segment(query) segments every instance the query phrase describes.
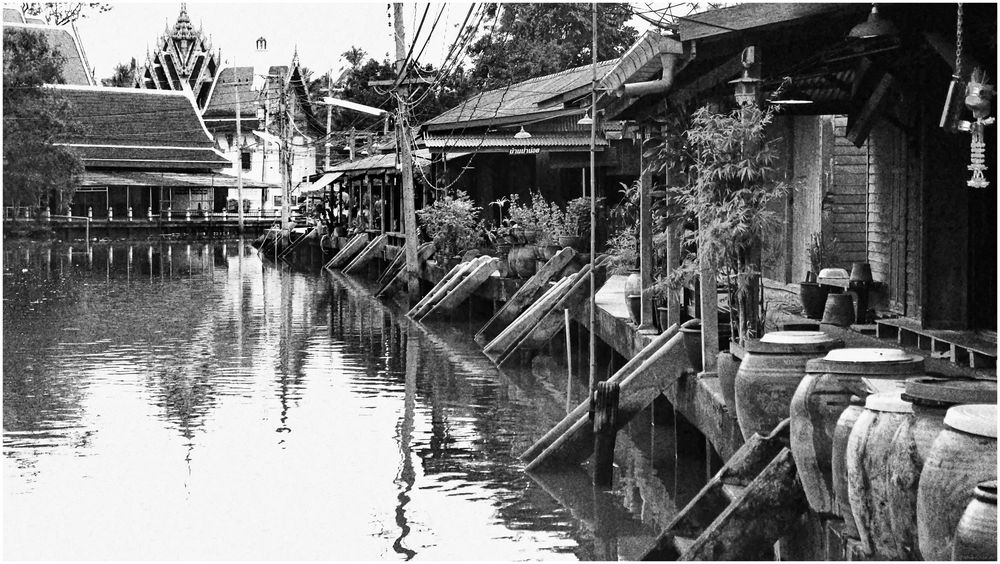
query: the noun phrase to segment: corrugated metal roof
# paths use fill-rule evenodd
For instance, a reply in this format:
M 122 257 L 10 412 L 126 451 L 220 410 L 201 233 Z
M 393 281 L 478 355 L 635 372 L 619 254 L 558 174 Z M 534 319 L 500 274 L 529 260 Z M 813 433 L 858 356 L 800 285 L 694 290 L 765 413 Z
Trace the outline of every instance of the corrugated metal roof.
M 526 139 L 516 139 L 512 135 L 498 136 L 491 135 L 485 136 L 447 136 L 435 137 L 425 135 L 424 140 L 425 146 L 429 149 L 460 149 L 521 148 L 544 148 L 548 149 L 560 147 L 590 147 L 590 135 L 534 135 Z M 596 146 L 603 147 L 608 145 L 607 140 L 602 137 L 597 137 Z
M 371 171 L 396 170 L 396 153 L 390 153 L 388 154 L 378 154 L 354 161 L 345 161 L 331 168 L 331 172 L 354 172 Z M 415 166 L 424 167 L 430 165 L 430 152 L 425 149 L 421 149 L 412 153 Z
M 425 126 L 438 126 L 448 124 L 463 124 L 467 122 L 524 116 L 563 109 L 562 102 L 553 100 L 557 95 L 574 90 L 591 82 L 592 78 L 592 65 L 586 65 L 552 74 L 527 80 L 510 86 L 489 91 L 470 98 L 453 108 L 425 122 Z M 618 60 L 616 59 L 597 63 L 597 74 L 599 81 Z M 553 101 L 550 105 L 539 105 L 542 101 Z

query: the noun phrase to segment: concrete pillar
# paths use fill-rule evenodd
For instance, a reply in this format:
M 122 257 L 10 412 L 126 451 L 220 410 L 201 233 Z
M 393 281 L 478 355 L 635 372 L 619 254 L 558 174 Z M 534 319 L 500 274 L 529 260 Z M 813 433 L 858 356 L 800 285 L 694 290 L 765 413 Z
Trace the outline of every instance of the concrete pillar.
M 640 214 L 639 221 L 640 225 L 639 240 L 640 253 L 639 262 L 642 289 L 641 298 L 641 315 L 639 331 L 646 333 L 656 333 L 653 316 L 655 312 L 649 290 L 652 284 L 652 277 L 654 262 L 652 239 L 652 220 L 651 209 L 652 173 L 645 170 L 647 164 L 642 156 L 643 151 L 640 150 Z M 640 136 L 640 141 L 646 138 L 646 130 L 644 127 Z

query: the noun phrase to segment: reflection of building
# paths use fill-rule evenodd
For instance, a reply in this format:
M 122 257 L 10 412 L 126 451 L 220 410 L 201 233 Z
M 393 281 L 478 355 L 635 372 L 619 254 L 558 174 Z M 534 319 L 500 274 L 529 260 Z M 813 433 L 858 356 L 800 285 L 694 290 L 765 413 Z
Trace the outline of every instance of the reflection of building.
M 306 81 L 296 55 L 290 66 L 250 66 L 226 67 L 218 51 L 213 51 L 210 39 L 199 29 L 193 28 L 183 3 L 177 22 L 157 39 L 155 50 L 146 56 L 146 65 L 137 73 L 136 86 L 143 89 L 180 91 L 190 95 L 214 140 L 215 146 L 231 164 L 223 172 L 234 176 L 240 174 L 253 181 L 254 188 L 244 194 L 244 200 L 250 200 L 250 210 L 271 210 L 280 207 L 282 177 L 279 165 L 278 145 L 273 138 L 253 134 L 262 127 L 258 119 L 258 108 L 265 109 L 266 131 L 277 132 L 281 98 L 285 95 L 294 124 L 291 128 L 292 158 L 291 186 L 316 172 L 316 152 L 314 143 L 320 129 L 311 109 Z M 258 50 L 266 54 L 266 39 L 258 40 Z M 240 139 L 236 138 L 236 119 L 240 121 Z M 236 199 L 236 189 L 229 193 L 228 198 Z

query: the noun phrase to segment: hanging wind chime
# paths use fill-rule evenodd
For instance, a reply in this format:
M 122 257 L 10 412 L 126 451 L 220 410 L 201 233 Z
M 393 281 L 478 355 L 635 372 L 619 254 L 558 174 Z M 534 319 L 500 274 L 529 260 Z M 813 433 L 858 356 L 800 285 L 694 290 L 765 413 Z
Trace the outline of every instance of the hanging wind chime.
M 985 188 L 990 185 L 984 174 L 986 170 L 984 127 L 995 124 L 995 118 L 990 116 L 992 100 L 995 95 L 995 87 L 989 83 L 990 78 L 986 72 L 978 68 L 974 69 L 967 84 L 962 79 L 963 21 L 963 8 L 960 2 L 957 7 L 956 56 L 955 72 L 949 91 L 942 123 L 945 128 L 949 122 L 954 124 L 957 130 L 970 133 L 971 137 L 970 150 L 970 163 L 967 168 L 972 172 L 972 178 L 966 182 L 968 186 L 974 188 Z M 964 85 L 964 104 L 973 114 L 973 121 L 969 121 L 957 119 L 962 107 L 957 103 L 957 95 L 960 91 Z

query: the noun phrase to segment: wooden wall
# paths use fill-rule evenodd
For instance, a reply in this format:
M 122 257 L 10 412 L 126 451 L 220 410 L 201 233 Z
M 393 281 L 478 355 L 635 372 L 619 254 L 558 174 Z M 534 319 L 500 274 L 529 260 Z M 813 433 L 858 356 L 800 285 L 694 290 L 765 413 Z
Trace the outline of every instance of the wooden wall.
M 824 212 L 829 215 L 829 234 L 837 240 L 836 248 L 837 252 L 838 266 L 849 269 L 852 262 L 866 262 L 867 225 L 866 218 L 868 212 L 870 151 L 867 143 L 858 148 L 845 137 L 847 122 L 846 116 L 835 116 L 833 120 L 832 167 L 832 178 L 824 198 Z

